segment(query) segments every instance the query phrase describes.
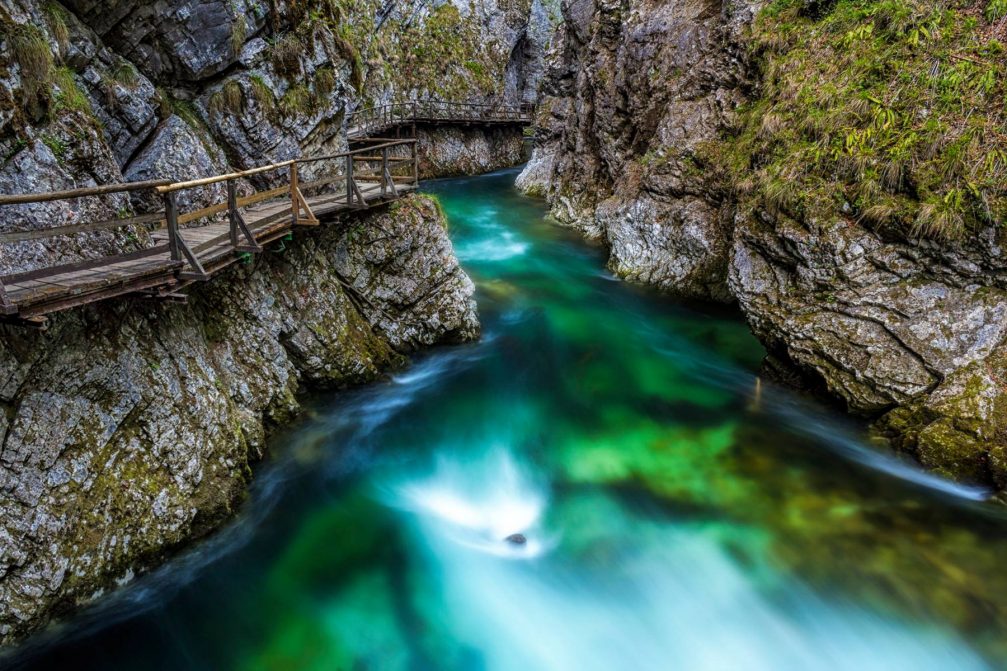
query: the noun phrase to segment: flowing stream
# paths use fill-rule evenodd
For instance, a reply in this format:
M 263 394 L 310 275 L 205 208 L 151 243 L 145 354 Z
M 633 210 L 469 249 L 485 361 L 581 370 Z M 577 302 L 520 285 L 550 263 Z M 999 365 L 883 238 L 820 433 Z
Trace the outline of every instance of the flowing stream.
M 425 189 L 441 197 L 459 257 L 477 283 L 484 337 L 480 343 L 432 351 L 386 383 L 316 399 L 307 418 L 272 441 L 272 459 L 260 468 L 245 510 L 236 522 L 195 549 L 5 659 L 5 664 L 26 669 L 386 670 L 511 671 L 910 669 L 994 669 L 1007 667 L 1007 525 L 1002 507 L 984 502 L 987 492 L 942 481 L 868 443 L 860 426 L 800 396 L 757 379 L 761 348 L 735 313 L 682 305 L 617 281 L 604 271 L 604 253 L 544 219 L 544 205 L 515 193 L 513 170 L 482 177 L 431 182 Z

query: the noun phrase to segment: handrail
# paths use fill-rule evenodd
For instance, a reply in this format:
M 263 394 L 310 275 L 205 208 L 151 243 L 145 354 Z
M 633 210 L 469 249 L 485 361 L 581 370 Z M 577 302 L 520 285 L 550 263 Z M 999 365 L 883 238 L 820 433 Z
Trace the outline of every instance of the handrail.
M 0 233 L 0 244 L 109 230 L 129 226 L 144 226 L 153 233 L 151 226 L 167 234 L 151 239 L 153 246 L 137 251 L 92 258 L 0 276 L 0 315 L 3 321 L 19 320 L 26 324 L 48 313 L 132 292 L 161 296 L 173 295 L 174 289 L 189 282 L 206 280 L 230 263 L 261 251 L 282 232 L 305 226 L 318 226 L 321 216 L 342 208 L 357 209 L 399 197 L 405 184 L 414 189 L 419 182 L 418 140 L 414 137 L 404 138 L 380 137 L 379 127 L 391 127 L 397 124 L 445 120 L 503 122 L 528 122 L 535 108 L 525 104 L 460 103 L 445 101 L 413 101 L 405 103 L 395 102 L 358 110 L 348 118 L 359 125 L 351 129 L 348 139 L 363 144 L 360 148 L 317 156 L 295 158 L 252 168 L 184 181 L 166 179 L 128 182 L 46 193 L 0 194 L 0 205 L 19 205 L 150 189 L 163 203 L 163 208 L 151 213 L 100 221 Z M 178 191 L 226 182 L 227 196 L 223 202 L 213 196 L 209 205 L 181 211 Z M 238 197 L 238 179 L 286 169 L 290 171 L 286 183 Z M 212 226 L 221 226 L 207 235 L 183 235 L 186 223 L 223 214 Z M 309 181 L 301 181 L 297 167 L 323 161 L 335 163 L 312 169 Z M 104 265 L 120 264 L 102 281 L 95 280 Z M 288 196 L 289 205 L 271 203 L 257 209 L 248 206 Z M 45 284 L 45 292 L 25 287 L 26 281 Z M 139 266 L 133 274 L 122 269 L 122 261 Z M 152 259 L 153 263 L 134 264 L 139 259 Z M 408 148 L 408 152 L 391 152 L 397 147 Z M 276 176 L 277 185 L 284 181 L 282 173 Z M 50 289 L 63 286 L 64 294 Z
M 156 187 L 156 191 L 161 194 L 173 192 L 185 189 L 208 185 L 231 180 L 237 179 L 287 167 L 295 163 L 295 160 L 289 160 L 277 163 L 237 172 L 229 173 L 220 175 L 181 182 L 175 182 L 162 186 Z
M 22 204 L 102 195 L 110 193 L 125 192 L 155 188 L 169 184 L 172 180 L 163 179 L 134 182 L 127 182 L 68 190 L 42 193 L 14 194 L 0 194 L 0 205 Z

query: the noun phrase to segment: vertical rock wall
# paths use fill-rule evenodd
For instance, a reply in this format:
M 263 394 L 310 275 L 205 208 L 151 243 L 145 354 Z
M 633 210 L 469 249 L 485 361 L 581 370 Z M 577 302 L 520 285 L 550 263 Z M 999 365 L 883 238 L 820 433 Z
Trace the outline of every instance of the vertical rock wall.
M 402 354 L 423 346 L 472 340 L 479 332 L 471 282 L 459 266 L 435 202 L 416 196 L 299 236 L 283 254 L 267 253 L 194 291 L 187 306 L 118 301 L 60 314 L 45 334 L 9 329 L 0 334 L 0 642 L 9 643 L 159 561 L 173 549 L 207 532 L 229 516 L 241 500 L 254 463 L 264 452 L 266 431 L 297 412 L 299 391 L 364 383 L 405 362 Z
M 1001 60 L 987 57 L 1000 20 L 989 13 L 979 20 L 971 3 L 953 3 L 944 9 L 913 0 L 890 3 L 845 3 L 759 2 L 672 0 L 570 0 L 563 5 L 564 21 L 548 55 L 536 149 L 518 185 L 547 198 L 557 219 L 608 245 L 612 269 L 621 275 L 684 296 L 736 301 L 770 354 L 769 369 L 823 390 L 856 412 L 881 419 L 877 425 L 897 446 L 913 453 L 923 464 L 949 476 L 1007 487 L 1007 419 L 1003 384 L 1007 302 L 1002 225 L 1003 181 L 993 129 L 998 128 Z M 956 97 L 941 96 L 948 87 L 959 87 Z M 982 76 L 986 88 L 966 85 Z M 906 95 L 905 80 L 920 88 Z

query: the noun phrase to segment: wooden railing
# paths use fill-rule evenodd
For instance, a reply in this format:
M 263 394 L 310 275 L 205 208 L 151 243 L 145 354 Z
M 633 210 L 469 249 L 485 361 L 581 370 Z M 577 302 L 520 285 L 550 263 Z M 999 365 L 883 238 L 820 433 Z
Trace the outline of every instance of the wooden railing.
M 143 249 L 0 276 L 0 315 L 39 314 L 68 307 L 115 295 L 158 286 L 149 276 L 151 259 L 162 259 L 172 282 L 206 280 L 230 256 L 261 252 L 263 240 L 293 227 L 318 225 L 315 208 L 330 212 L 341 209 L 360 208 L 399 197 L 402 188 L 414 188 L 418 182 L 418 161 L 414 139 L 367 141 L 367 146 L 352 151 L 288 160 L 247 170 L 186 181 L 162 180 L 106 185 L 60 192 L 0 195 L 0 207 L 65 200 L 80 203 L 79 199 L 142 191 L 157 195 L 164 207 L 160 211 L 99 221 L 0 233 L 0 245 L 140 226 L 150 234 L 153 244 Z M 226 199 L 189 212 L 180 211 L 178 193 L 222 183 L 226 185 Z M 115 277 L 126 277 L 111 294 L 90 291 L 95 275 L 115 263 Z M 268 187 L 239 196 L 239 187 L 251 178 Z M 184 225 L 216 217 L 218 223 L 191 230 Z M 197 244 L 187 239 L 186 231 L 206 233 Z M 25 286 L 46 284 L 46 293 L 28 291 Z M 129 267 L 137 268 L 131 285 Z M 318 192 L 316 196 L 305 196 L 305 192 Z M 65 296 L 57 290 L 65 284 Z M 29 310 L 36 302 L 47 303 Z M 302 172 L 311 175 L 306 182 Z
M 410 102 L 392 103 L 360 109 L 352 114 L 348 120 L 348 138 L 355 139 L 367 136 L 393 127 L 418 123 L 440 123 L 529 124 L 533 121 L 535 106 L 530 104 L 508 105 L 454 102 L 444 101 L 408 101 Z

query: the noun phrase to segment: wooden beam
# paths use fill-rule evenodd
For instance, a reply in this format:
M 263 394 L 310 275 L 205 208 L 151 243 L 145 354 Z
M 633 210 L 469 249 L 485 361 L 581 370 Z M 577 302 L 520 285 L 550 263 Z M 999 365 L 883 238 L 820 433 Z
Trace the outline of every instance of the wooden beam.
M 283 168 L 295 163 L 294 159 L 246 170 L 182 182 L 177 182 L 157 187 L 158 193 L 166 193 L 203 186 L 209 185 L 233 179 L 236 179 L 260 174 L 264 172 Z
M 142 225 L 152 223 L 158 223 L 160 227 L 164 222 L 164 216 L 159 213 L 153 213 L 122 219 L 110 220 L 92 223 L 71 225 L 32 230 L 0 233 L 0 243 L 9 243 L 36 240 L 87 232 L 94 232 L 106 230 L 112 230 L 133 225 Z
M 174 261 L 178 261 L 181 257 L 178 242 L 179 237 L 178 226 L 178 216 L 176 198 L 174 192 L 170 192 L 163 195 L 166 217 L 166 223 L 168 234 L 168 241 L 170 253 L 170 258 Z
M 15 194 L 0 194 L 0 205 L 24 204 L 93 196 L 115 193 L 157 188 L 171 183 L 170 180 L 149 180 L 147 181 L 120 183 L 84 188 L 43 193 Z
M 0 314 L 13 314 L 17 312 L 17 308 L 10 302 L 2 281 L 0 281 Z

